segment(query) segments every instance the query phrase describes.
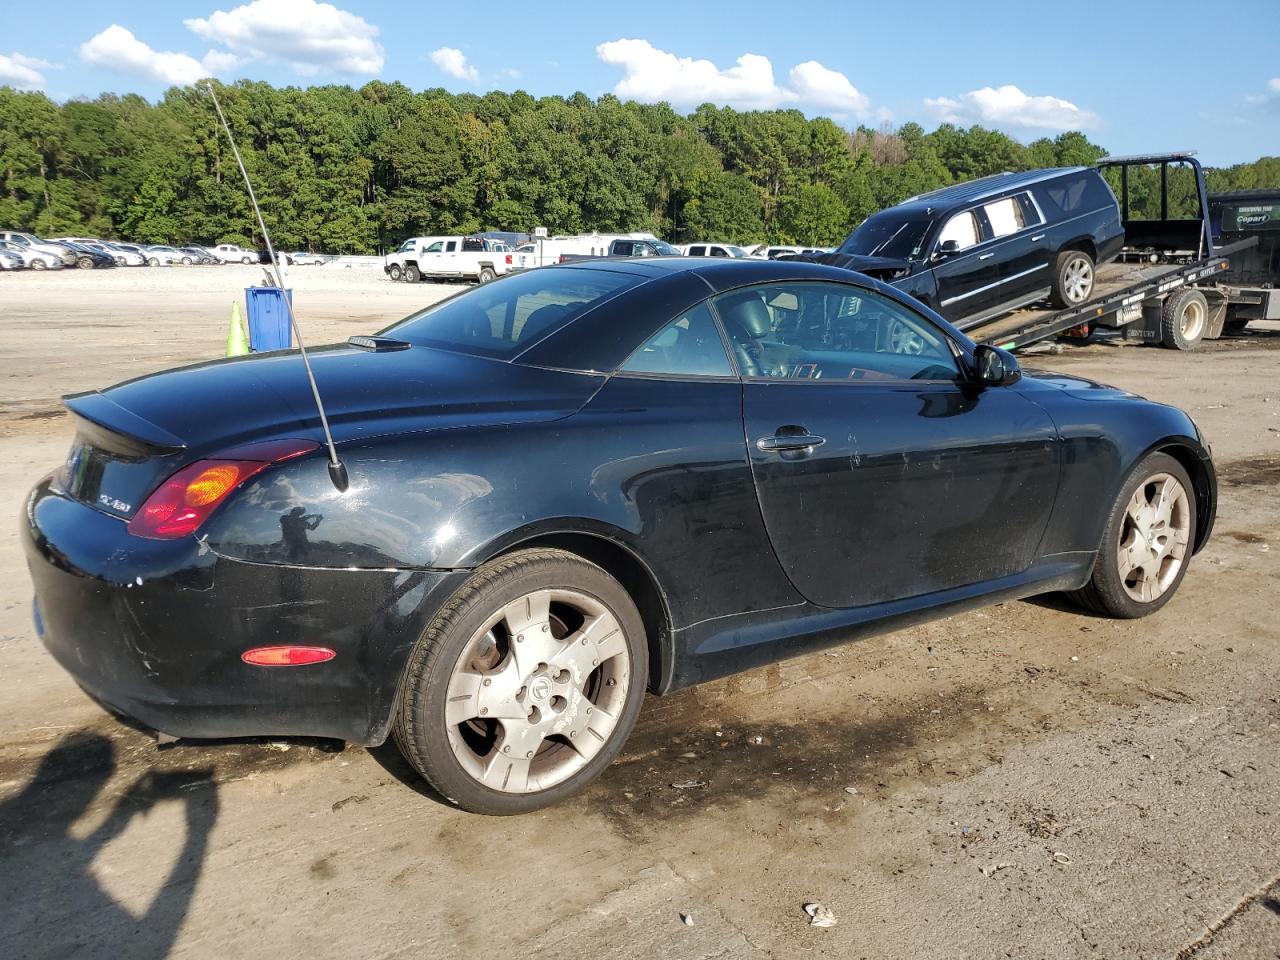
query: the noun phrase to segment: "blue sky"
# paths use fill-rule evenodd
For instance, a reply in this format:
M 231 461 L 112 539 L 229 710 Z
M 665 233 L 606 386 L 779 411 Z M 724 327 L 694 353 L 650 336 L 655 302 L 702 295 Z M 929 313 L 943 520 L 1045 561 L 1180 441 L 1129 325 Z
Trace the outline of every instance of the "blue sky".
M 704 100 L 744 107 L 790 106 L 849 125 L 915 121 L 931 129 L 944 120 L 998 127 L 1025 141 L 1077 127 L 1115 153 L 1195 148 L 1211 164 L 1231 164 L 1280 151 L 1280 1 L 1234 0 L 1223 15 L 1201 2 L 925 2 L 652 2 L 511 2 L 453 3 L 290 0 L 131 0 L 121 3 L 63 0 L 52 6 L 10 3 L 0 19 L 0 83 L 44 91 L 58 100 L 114 90 L 158 98 L 169 84 L 212 73 L 227 81 L 245 77 L 283 84 L 400 80 L 416 90 L 439 85 L 454 91 L 525 90 L 535 95 L 614 92 L 633 99 L 671 101 L 684 110 Z

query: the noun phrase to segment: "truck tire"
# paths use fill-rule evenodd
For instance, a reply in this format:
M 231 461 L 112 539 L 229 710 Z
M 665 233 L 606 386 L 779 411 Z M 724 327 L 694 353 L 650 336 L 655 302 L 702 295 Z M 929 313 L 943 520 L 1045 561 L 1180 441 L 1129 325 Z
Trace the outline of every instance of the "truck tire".
M 1185 288 L 1165 298 L 1161 311 L 1161 342 L 1165 347 L 1183 350 L 1193 350 L 1198 346 L 1207 329 L 1209 312 L 1207 299 L 1201 291 L 1193 288 Z
M 1055 262 L 1051 297 L 1054 304 L 1061 308 L 1075 307 L 1087 301 L 1093 292 L 1095 273 L 1095 263 L 1087 252 L 1072 249 L 1060 252 Z
M 496 279 L 496 273 L 492 267 L 486 266 L 481 268 L 479 275 L 479 283 L 484 284 Z
M 414 264 L 407 264 L 404 269 L 404 277 L 407 282 L 416 283 L 420 281 L 421 275 L 418 267 Z
M 402 278 L 402 272 L 401 267 L 397 264 L 392 264 L 388 271 L 389 278 L 393 281 L 400 281 Z

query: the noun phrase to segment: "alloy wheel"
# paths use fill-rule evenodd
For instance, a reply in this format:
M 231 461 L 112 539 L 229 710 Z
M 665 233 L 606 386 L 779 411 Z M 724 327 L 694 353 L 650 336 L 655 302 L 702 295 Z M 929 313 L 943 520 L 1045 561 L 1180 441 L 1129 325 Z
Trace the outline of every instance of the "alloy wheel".
M 1072 303 L 1082 303 L 1091 293 L 1093 285 L 1093 267 L 1088 258 L 1081 256 L 1070 259 L 1064 270 L 1063 289 L 1066 299 Z
M 1191 514 L 1186 491 L 1178 479 L 1166 473 L 1157 473 L 1136 489 L 1127 506 L 1117 549 L 1118 569 L 1125 591 L 1130 598 L 1141 603 L 1149 603 L 1161 597 L 1175 581 L 1185 560 L 1190 539 Z
M 622 713 L 630 683 L 628 646 L 620 622 L 603 603 L 581 592 L 565 589 L 544 589 L 528 593 L 495 612 L 466 644 L 449 677 L 445 708 L 448 742 L 459 765 L 477 782 L 495 791 L 519 794 L 545 790 L 567 780 L 586 765 L 608 742 Z
M 920 355 L 923 351 L 925 346 L 923 337 L 920 333 L 901 321 L 892 318 L 889 323 L 887 330 L 890 351 L 897 354 L 908 355 Z

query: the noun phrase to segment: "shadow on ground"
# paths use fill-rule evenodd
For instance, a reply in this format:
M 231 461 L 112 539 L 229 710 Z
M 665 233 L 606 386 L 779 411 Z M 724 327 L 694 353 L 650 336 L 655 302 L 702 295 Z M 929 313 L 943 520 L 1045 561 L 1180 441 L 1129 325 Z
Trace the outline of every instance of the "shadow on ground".
M 114 791 L 118 760 L 112 741 L 99 733 L 83 732 L 66 736 L 44 756 L 32 777 L 16 795 L 0 804 L 0 928 L 3 932 L 3 956 L 13 959 L 77 956 L 147 959 L 167 957 L 187 914 L 207 851 L 210 832 L 218 815 L 218 796 L 211 769 L 143 773 Z M 154 887 L 158 892 L 144 913 L 135 914 L 117 902 L 102 887 L 92 871 L 95 858 L 136 819 L 167 802 L 181 804 L 185 818 L 185 838 L 172 866 Z M 85 835 L 77 831 L 76 823 L 86 816 L 100 822 Z

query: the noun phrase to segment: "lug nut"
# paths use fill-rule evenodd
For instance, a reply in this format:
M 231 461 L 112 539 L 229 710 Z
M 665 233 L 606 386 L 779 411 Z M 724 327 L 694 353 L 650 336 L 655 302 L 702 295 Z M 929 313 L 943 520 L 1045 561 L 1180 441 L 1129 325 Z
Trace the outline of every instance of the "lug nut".
M 488 711 L 487 707 L 482 707 L 480 711 L 481 716 L 487 715 Z
M 516 638 L 517 642 L 522 642 L 523 638 L 523 634 L 518 634 Z
M 533 756 L 533 752 L 532 751 L 528 751 L 527 753 L 526 751 L 526 758 L 530 760 Z
M 507 745 L 503 747 L 503 752 L 505 753 L 509 753 L 510 751 L 510 747 L 511 746 Z
M 490 678 L 484 678 L 482 682 L 484 686 L 490 686 L 492 682 Z

